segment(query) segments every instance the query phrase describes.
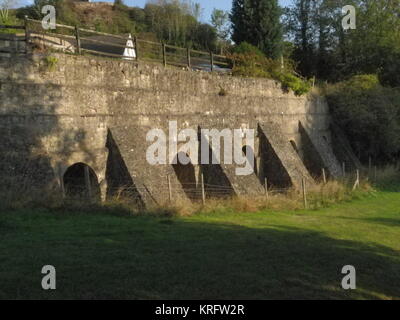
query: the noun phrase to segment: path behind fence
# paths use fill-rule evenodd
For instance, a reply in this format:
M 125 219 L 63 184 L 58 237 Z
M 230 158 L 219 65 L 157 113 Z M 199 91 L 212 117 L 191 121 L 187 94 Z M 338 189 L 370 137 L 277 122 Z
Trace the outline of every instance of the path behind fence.
M 229 72 L 230 61 L 226 56 L 220 55 L 214 53 L 175 46 L 159 42 L 155 42 L 141 39 L 136 36 L 120 35 L 110 34 L 68 25 L 56 24 L 56 29 L 52 30 L 45 30 L 42 26 L 42 22 L 37 20 L 29 19 L 25 19 L 25 26 L 0 25 L 0 29 L 19 30 L 26 32 L 23 40 L 29 43 L 40 43 L 48 47 L 76 54 L 87 54 L 106 57 L 123 59 L 127 61 L 137 61 L 141 60 L 145 61 L 161 63 L 165 66 L 169 65 L 179 67 L 184 67 L 212 72 Z M 124 55 L 124 51 L 129 49 L 134 50 L 134 58 Z

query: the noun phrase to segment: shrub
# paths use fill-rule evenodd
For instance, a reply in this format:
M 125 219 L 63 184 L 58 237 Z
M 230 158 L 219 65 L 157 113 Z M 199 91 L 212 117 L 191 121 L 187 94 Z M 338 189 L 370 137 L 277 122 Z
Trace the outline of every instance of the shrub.
M 294 68 L 294 64 L 291 60 L 285 59 L 283 62 L 284 68 L 282 68 L 282 62 L 280 61 L 267 58 L 258 48 L 245 42 L 237 46 L 229 56 L 229 57 L 232 62 L 232 73 L 237 76 L 252 77 L 261 77 L 270 78 L 281 82 L 282 86 L 285 90 L 291 89 L 297 95 L 302 95 L 308 93 L 311 87 L 308 81 L 306 81 L 295 75 Z
M 262 52 L 261 50 L 260 50 L 256 47 L 246 42 L 242 42 L 241 44 L 235 47 L 234 46 L 233 52 L 234 54 L 243 55 L 253 55 L 258 57 L 265 58 L 265 56 Z
M 353 148 L 361 160 L 366 164 L 371 156 L 375 163 L 384 163 L 396 161 L 400 154 L 400 90 L 388 87 L 383 87 L 379 82 L 377 75 L 357 75 L 345 81 L 325 87 L 325 91 L 332 115 L 337 124 L 343 129 L 348 137 Z
M 310 83 L 307 81 L 305 81 L 298 77 L 290 73 L 280 73 L 279 72 L 278 77 L 281 82 L 284 89 L 287 90 L 292 89 L 295 94 L 299 96 L 307 93 L 310 91 L 311 87 Z

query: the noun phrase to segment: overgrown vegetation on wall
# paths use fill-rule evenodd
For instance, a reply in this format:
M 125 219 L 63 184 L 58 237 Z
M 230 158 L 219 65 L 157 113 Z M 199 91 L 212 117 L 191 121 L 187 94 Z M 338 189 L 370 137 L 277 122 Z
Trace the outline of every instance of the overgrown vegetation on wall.
M 309 81 L 301 78 L 295 74 L 294 62 L 289 59 L 284 59 L 280 60 L 267 58 L 258 48 L 246 42 L 244 42 L 233 49 L 233 53 L 228 56 L 232 59 L 233 67 L 232 71 L 234 75 L 249 77 L 264 77 L 274 79 L 282 83 L 282 87 L 286 90 L 292 89 L 296 95 L 301 95 L 307 93 L 311 87 Z

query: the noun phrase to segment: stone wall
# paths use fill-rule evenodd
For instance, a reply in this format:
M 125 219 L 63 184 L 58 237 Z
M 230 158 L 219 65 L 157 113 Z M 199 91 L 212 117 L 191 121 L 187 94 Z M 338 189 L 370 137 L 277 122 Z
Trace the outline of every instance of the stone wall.
M 13 57 L 16 55 L 25 53 L 26 49 L 25 42 L 25 35 L 23 34 L 12 34 L 0 33 L 0 57 L 4 57 L 9 58 Z
M 99 182 L 103 199 L 116 194 L 130 194 L 139 204 L 161 203 L 169 197 L 167 183 L 169 175 L 174 197 L 191 198 L 182 177 L 193 184 L 194 189 L 201 190 L 201 173 L 208 187 L 207 196 L 213 196 L 212 185 L 219 184 L 226 194 L 261 194 L 266 177 L 270 187 L 283 188 L 300 185 L 303 178 L 312 185 L 316 171 L 323 165 L 333 177 L 340 175 L 339 165 L 332 148 L 331 124 L 328 107 L 324 98 L 312 95 L 300 97 L 283 91 L 278 83 L 265 79 L 248 79 L 210 73 L 181 70 L 157 65 L 61 54 L 52 54 L 57 60 L 39 54 L 8 59 L 0 57 L 0 104 L 1 164 L 0 176 L 22 177 L 24 187 L 39 184 L 57 192 L 63 192 L 63 177 L 67 169 L 75 163 L 85 163 L 93 169 Z M 204 128 L 254 129 L 257 133 L 255 148 L 256 165 L 258 169 L 252 176 L 237 176 L 235 172 L 236 165 L 193 165 L 192 172 L 178 173 L 179 168 L 171 165 L 151 166 L 146 160 L 146 151 L 150 143 L 146 141 L 146 135 L 150 129 L 158 128 L 168 132 L 168 123 L 172 120 L 177 121 L 178 129 L 190 128 L 197 130 Z

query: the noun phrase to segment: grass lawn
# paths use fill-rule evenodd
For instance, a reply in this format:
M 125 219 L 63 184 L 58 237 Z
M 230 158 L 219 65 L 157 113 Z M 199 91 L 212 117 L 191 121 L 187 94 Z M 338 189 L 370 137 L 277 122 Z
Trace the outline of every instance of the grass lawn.
M 225 212 L 181 218 L 130 217 L 107 214 L 64 213 L 41 210 L 6 212 L 0 214 L 0 299 L 38 298 L 52 299 L 56 298 L 79 299 L 105 298 L 138 299 L 363 299 L 400 299 L 400 193 L 390 192 L 380 192 L 366 198 L 344 203 L 325 209 L 311 211 L 243 213 Z M 55 265 L 57 272 L 57 289 L 53 291 L 41 290 L 41 268 L 45 265 Z M 357 290 L 344 291 L 341 287 L 341 270 L 344 265 L 355 265 L 357 272 Z

